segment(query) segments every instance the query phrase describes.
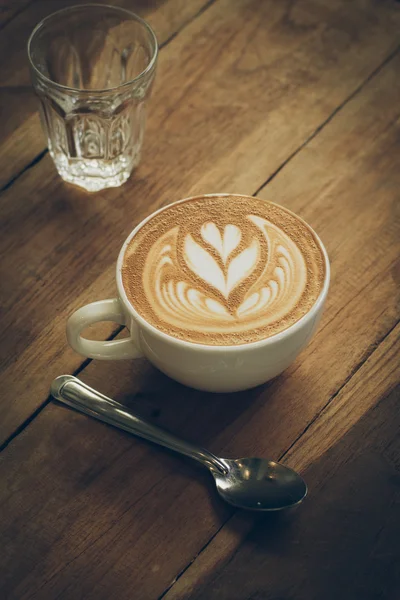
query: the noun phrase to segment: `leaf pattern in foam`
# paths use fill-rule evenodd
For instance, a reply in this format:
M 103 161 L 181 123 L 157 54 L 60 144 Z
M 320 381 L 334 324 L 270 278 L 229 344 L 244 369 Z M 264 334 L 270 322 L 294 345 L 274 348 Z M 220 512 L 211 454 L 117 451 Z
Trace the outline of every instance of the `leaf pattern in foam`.
M 187 265 L 193 272 L 207 283 L 221 292 L 227 298 L 234 289 L 251 274 L 255 267 L 259 258 L 259 253 L 260 249 L 258 240 L 253 240 L 250 246 L 237 255 L 230 263 L 228 267 L 226 277 L 225 275 L 211 254 L 196 242 L 190 234 L 185 237 L 184 248 L 184 257 Z
M 223 237 L 218 227 L 214 223 L 210 222 L 203 225 L 201 229 L 201 235 L 204 241 L 211 245 L 219 254 L 224 263 L 225 264 L 229 256 L 238 246 L 241 240 L 241 231 L 237 226 L 229 224 L 225 226 Z
M 259 258 L 259 253 L 260 249 L 258 240 L 254 239 L 249 247 L 244 250 L 231 261 L 228 268 L 226 287 L 226 296 L 228 296 L 232 290 L 236 287 L 250 275 L 256 266 Z
M 186 263 L 193 273 L 218 290 L 225 296 L 226 288 L 224 275 L 221 269 L 211 254 L 197 243 L 189 233 L 185 238 L 184 245 L 184 256 Z
M 229 256 L 237 247 L 240 243 L 241 239 L 241 232 L 239 228 L 235 225 L 227 224 L 224 229 L 223 248 L 223 259 L 225 263 Z

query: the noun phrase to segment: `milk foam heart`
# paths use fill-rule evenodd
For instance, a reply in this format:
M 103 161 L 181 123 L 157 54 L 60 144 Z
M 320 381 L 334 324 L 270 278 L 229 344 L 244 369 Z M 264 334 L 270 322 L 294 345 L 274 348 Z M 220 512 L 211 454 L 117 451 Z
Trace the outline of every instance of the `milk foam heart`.
M 325 273 L 322 250 L 312 230 L 292 213 L 274 204 L 251 197 L 225 196 L 206 196 L 171 205 L 155 215 L 140 228 L 127 247 L 122 270 L 123 283 L 130 303 L 144 319 L 162 331 L 180 339 L 202 344 L 221 345 L 243 344 L 263 339 L 284 330 L 302 317 L 315 302 L 322 288 Z

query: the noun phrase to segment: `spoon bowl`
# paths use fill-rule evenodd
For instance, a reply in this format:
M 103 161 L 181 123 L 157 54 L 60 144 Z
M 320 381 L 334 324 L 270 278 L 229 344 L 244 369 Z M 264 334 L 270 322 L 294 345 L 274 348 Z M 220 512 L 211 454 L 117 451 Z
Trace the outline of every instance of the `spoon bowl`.
M 218 492 L 223 499 L 234 506 L 245 510 L 269 511 L 280 510 L 297 505 L 303 500 L 307 493 L 307 487 L 301 476 L 291 469 L 285 466 L 270 460 L 253 457 L 255 458 L 221 459 L 227 465 L 227 470 L 224 474 L 219 471 L 211 470 L 215 480 Z

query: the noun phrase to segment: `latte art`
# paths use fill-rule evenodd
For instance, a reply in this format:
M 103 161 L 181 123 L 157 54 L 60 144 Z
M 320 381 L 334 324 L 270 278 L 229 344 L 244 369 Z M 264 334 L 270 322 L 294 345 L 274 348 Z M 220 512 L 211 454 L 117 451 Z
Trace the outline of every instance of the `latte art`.
M 145 319 L 159 329 L 181 339 L 201 343 L 222 345 L 246 343 L 265 338 L 286 328 L 306 313 L 315 301 L 321 289 L 324 273 L 322 252 L 310 229 L 292 214 L 277 206 L 254 198 L 217 196 L 193 199 L 170 206 L 156 215 L 138 231 L 127 248 L 123 268 L 123 282 L 130 302 Z
M 294 307 L 303 293 L 306 281 L 306 270 L 304 260 L 298 248 L 284 233 L 269 222 L 251 214 L 247 219 L 260 229 L 267 245 L 267 259 L 260 274 L 259 266 L 263 259 L 260 242 L 255 236 L 249 246 L 237 252 L 242 236 L 241 230 L 236 225 L 226 225 L 222 234 L 215 223 L 205 223 L 201 229 L 202 245 L 189 234 L 184 235 L 182 256 L 177 255 L 179 227 L 175 227 L 163 235 L 153 246 L 147 257 L 143 275 L 143 281 L 146 292 L 154 299 L 153 306 L 159 316 L 167 316 L 174 325 L 202 329 L 205 323 L 215 327 L 225 323 L 230 329 L 239 331 L 248 328 L 249 324 L 256 327 L 258 321 L 264 325 Z M 187 278 L 180 267 L 182 260 L 198 280 L 195 285 Z M 242 284 L 246 284 L 240 295 L 234 293 Z

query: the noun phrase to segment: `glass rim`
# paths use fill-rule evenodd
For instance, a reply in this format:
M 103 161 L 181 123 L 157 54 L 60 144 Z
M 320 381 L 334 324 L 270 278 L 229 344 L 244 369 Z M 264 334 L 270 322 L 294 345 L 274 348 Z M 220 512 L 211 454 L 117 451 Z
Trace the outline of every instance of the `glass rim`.
M 35 26 L 28 39 L 27 46 L 27 52 L 30 65 L 36 75 L 48 84 L 62 91 L 84 94 L 103 94 L 117 91 L 130 86 L 151 72 L 155 65 L 157 58 L 159 48 L 157 38 L 153 29 L 147 21 L 138 15 L 124 8 L 106 4 L 92 3 L 88 3 L 80 5 L 75 5 L 61 9 L 50 14 L 45 17 Z M 53 19 L 63 14 L 89 8 L 110 9 L 117 13 L 123 13 L 143 26 L 150 35 L 154 45 L 154 49 L 148 65 L 135 77 L 117 86 L 106 88 L 90 89 L 76 88 L 63 85 L 54 81 L 42 73 L 35 64 L 31 52 L 32 43 L 38 32 Z

